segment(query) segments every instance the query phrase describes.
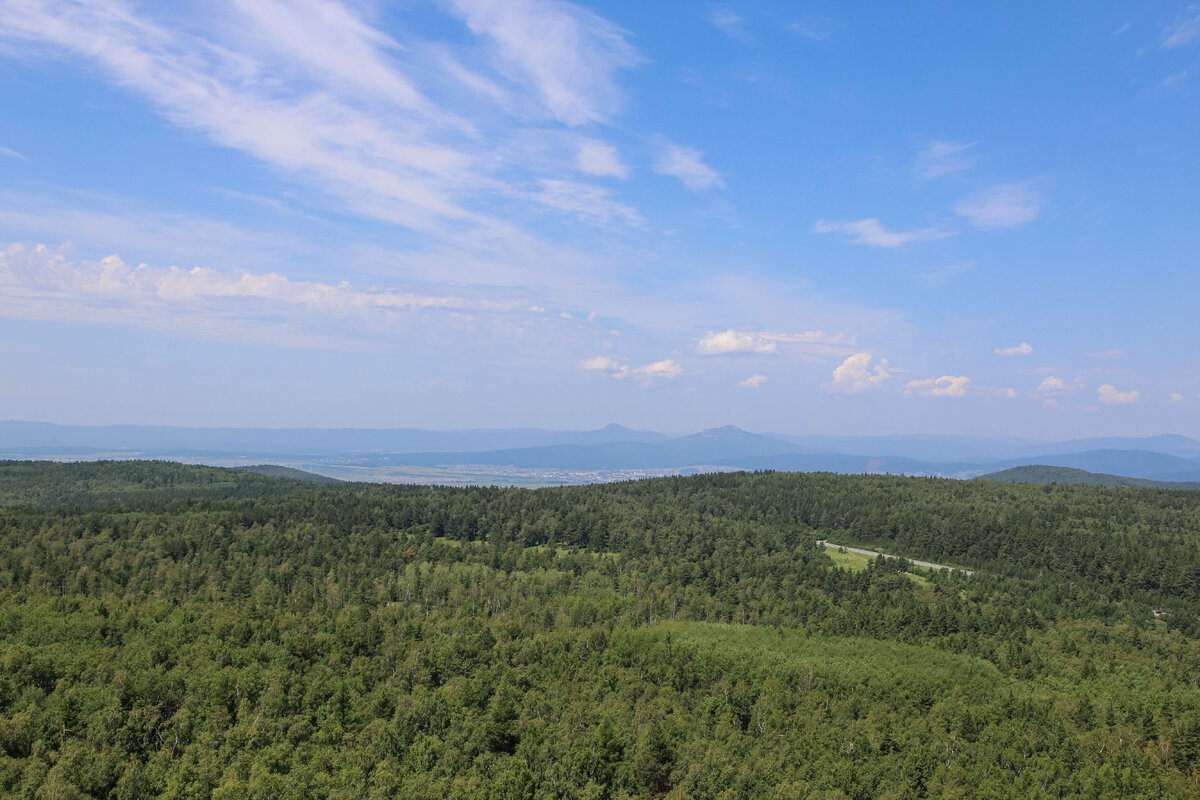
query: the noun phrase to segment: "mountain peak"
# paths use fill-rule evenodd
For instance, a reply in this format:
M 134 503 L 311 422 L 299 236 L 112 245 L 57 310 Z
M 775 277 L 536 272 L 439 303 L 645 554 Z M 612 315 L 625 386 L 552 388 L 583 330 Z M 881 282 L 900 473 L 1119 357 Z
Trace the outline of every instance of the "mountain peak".
M 756 436 L 733 425 L 727 425 L 706 429 L 701 431 L 700 435 L 709 438 L 743 438 Z

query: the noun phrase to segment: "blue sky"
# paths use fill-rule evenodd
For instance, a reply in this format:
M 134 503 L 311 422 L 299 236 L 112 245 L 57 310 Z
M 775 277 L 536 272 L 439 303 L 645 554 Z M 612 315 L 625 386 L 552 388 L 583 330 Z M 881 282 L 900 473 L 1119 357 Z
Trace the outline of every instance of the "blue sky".
M 1200 434 L 1200 5 L 1186 2 L 692 4 L 531 0 L 127 2 L 116 0 L 1 0 L 0 38 L 0 418 L 88 424 L 590 428 L 611 422 L 678 432 L 723 424 L 792 433 L 954 433 L 1034 436 Z

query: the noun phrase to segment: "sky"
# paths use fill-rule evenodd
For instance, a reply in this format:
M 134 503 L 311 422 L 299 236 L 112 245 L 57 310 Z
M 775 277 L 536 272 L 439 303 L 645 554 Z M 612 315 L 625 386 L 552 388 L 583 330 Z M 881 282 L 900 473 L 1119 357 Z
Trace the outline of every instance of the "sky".
M 214 0 L 202 3 L 107 0 L 0 0 L 0 418 L 77 424 L 586 429 L 613 423 L 682 433 L 730 423 L 753 431 L 850 434 L 934 433 L 1055 437 L 1200 433 L 1200 5 L 1190 2 L 647 3 L 544 0 Z

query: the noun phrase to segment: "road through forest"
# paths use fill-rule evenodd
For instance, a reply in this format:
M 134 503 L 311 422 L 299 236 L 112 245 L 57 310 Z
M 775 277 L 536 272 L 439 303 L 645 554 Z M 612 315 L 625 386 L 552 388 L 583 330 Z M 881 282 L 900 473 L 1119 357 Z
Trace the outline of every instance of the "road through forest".
M 818 544 L 822 545 L 827 548 L 855 553 L 871 557 L 881 556 L 891 559 L 901 557 L 859 548 L 836 544 L 823 540 L 818 540 Z M 922 567 L 941 570 L 959 571 L 967 575 L 973 575 L 973 571 L 955 567 L 907 558 L 906 560 L 911 564 Z

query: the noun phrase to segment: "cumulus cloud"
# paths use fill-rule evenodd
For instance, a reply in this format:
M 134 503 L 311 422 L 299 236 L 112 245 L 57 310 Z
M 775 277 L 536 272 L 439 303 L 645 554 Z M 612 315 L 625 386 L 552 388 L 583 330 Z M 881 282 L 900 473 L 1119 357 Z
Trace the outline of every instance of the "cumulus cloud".
M 919 151 L 914 161 L 913 169 L 919 180 L 929 180 L 964 170 L 970 166 L 970 161 L 965 154 L 976 143 L 963 143 L 935 140 Z
M 338 320 L 343 331 L 357 331 L 363 339 L 400 330 L 416 321 L 413 315 L 434 312 L 457 316 L 460 322 L 472 313 L 497 314 L 527 313 L 528 302 L 519 298 L 497 299 L 456 294 L 434 294 L 385 288 L 359 289 L 345 282 L 337 283 L 293 279 L 280 274 L 196 267 L 130 265 L 115 254 L 95 260 L 73 260 L 68 249 L 16 243 L 0 247 L 0 316 L 25 319 L 87 321 L 191 333 L 204 338 L 227 339 L 251 325 L 268 340 L 293 346 L 329 346 L 331 339 L 302 332 L 321 329 L 329 320 Z M 291 339 L 278 333 L 284 330 L 298 332 Z M 351 341 L 340 335 L 341 346 Z
M 601 355 L 586 359 L 579 364 L 579 368 L 586 371 L 599 372 L 607 372 L 612 378 L 620 380 L 634 379 L 647 386 L 656 379 L 674 379 L 682 374 L 682 367 L 672 359 L 666 359 L 634 368 L 622 364 L 617 360 L 608 356 Z
M 692 192 L 713 188 L 722 188 L 725 184 L 720 175 L 703 161 L 703 153 L 697 149 L 664 142 L 653 165 L 653 170 L 657 173 L 677 178 Z
M 905 394 L 911 395 L 959 398 L 965 396 L 971 383 L 971 378 L 964 376 L 947 376 L 936 378 L 921 379 L 908 382 L 905 387 Z
M 616 360 L 607 356 L 597 356 L 586 359 L 579 364 L 579 368 L 586 371 L 598 371 L 619 370 L 620 366 Z
M 1097 398 L 1100 403 L 1108 405 L 1114 405 L 1129 404 L 1137 402 L 1140 397 L 1140 392 L 1136 390 L 1121 392 L 1113 384 L 1106 384 L 1099 387 L 1097 391 Z
M 1019 345 L 1008 347 L 994 349 L 994 354 L 1002 357 L 1009 358 L 1020 356 L 1028 355 L 1034 352 L 1033 347 L 1026 342 L 1021 342 Z
M 871 368 L 872 354 L 865 352 L 849 355 L 833 372 L 832 380 L 823 386 L 826 390 L 841 393 L 857 393 L 877 388 L 892 375 L 887 360 L 882 358 Z
M 590 139 L 583 139 L 579 145 L 576 158 L 576 164 L 579 170 L 587 174 L 599 177 L 615 177 L 623 179 L 628 177 L 630 173 L 628 166 L 622 161 L 615 146 L 598 140 Z
M 1032 222 L 1040 215 L 1042 203 L 1040 197 L 1027 183 L 1009 183 L 992 187 L 966 196 L 955 207 L 955 212 L 964 217 L 974 226 L 983 229 L 993 229 L 1015 227 Z
M 1072 390 L 1062 378 L 1055 376 L 1047 376 L 1034 391 L 1035 395 L 1042 397 L 1053 396 Z
M 618 379 L 633 378 L 640 380 L 643 384 L 648 384 L 657 378 L 673 379 L 682 374 L 682 367 L 672 359 L 666 359 L 631 369 L 621 366 L 614 376 Z
M 699 340 L 695 349 L 696 353 L 702 355 L 721 355 L 741 353 L 756 353 L 765 354 L 778 352 L 779 344 L 816 347 L 835 350 L 842 350 L 852 344 L 852 339 L 841 333 L 832 334 L 819 330 L 793 334 L 762 331 L 740 331 L 731 328 L 720 332 L 710 332 Z
M 1060 408 L 1059 398 L 1086 387 L 1080 376 L 1069 382 L 1056 375 L 1047 375 L 1032 392 L 1033 397 L 1042 401 L 1043 405 L 1050 408 Z
M 929 228 L 905 232 L 887 231 L 876 217 L 853 221 L 833 221 L 819 220 L 815 223 L 814 231 L 818 233 L 841 233 L 849 237 L 850 242 L 874 247 L 893 248 L 913 242 L 934 240 L 944 238 L 952 234 Z
M 768 377 L 761 374 L 755 374 L 738 383 L 739 386 L 751 388 L 757 388 L 768 381 Z
M 777 348 L 776 342 L 755 333 L 737 331 L 732 328 L 722 332 L 711 332 L 700 339 L 696 347 L 696 353 L 703 355 L 717 355 L 737 353 L 774 353 Z

